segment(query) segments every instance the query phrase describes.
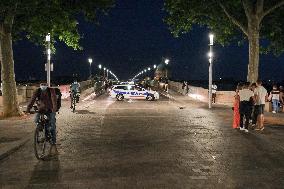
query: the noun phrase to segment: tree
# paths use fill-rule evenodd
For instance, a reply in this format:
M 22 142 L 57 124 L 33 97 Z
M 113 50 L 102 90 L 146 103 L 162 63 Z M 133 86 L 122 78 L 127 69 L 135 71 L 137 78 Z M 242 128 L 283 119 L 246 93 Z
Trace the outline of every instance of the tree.
M 278 55 L 282 53 L 284 49 L 284 0 L 201 0 L 166 0 L 165 6 L 168 14 L 166 21 L 169 25 L 172 32 L 177 36 L 181 33 L 185 33 L 191 30 L 192 26 L 195 24 L 206 26 L 214 31 L 217 40 L 220 44 L 225 45 L 233 41 L 238 40 L 241 42 L 247 39 L 249 44 L 249 59 L 247 81 L 254 82 L 258 79 L 259 59 L 259 52 L 273 52 Z M 269 42 L 268 45 L 260 47 L 260 39 Z
M 13 52 L 12 46 L 13 40 L 17 40 L 25 38 L 37 44 L 44 45 L 44 41 L 46 33 L 51 33 L 52 41 L 58 40 L 63 42 L 74 49 L 80 49 L 79 41 L 80 37 L 77 26 L 78 25 L 77 18 L 82 17 L 82 16 L 89 21 L 96 21 L 97 14 L 101 13 L 105 13 L 113 6 L 114 0 L 45 0 L 6 0 L 0 2 L 0 57 L 2 57 L 1 64 L 1 76 L 3 87 L 3 93 L 4 115 L 9 116 L 19 115 L 21 113 L 18 104 L 14 69 Z

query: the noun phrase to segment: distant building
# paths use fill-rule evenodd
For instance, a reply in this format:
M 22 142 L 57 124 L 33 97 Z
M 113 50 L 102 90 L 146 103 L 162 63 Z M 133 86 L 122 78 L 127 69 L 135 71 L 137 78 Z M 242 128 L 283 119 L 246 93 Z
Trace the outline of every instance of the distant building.
M 162 63 L 158 65 L 155 72 L 155 80 L 160 80 L 164 78 L 168 78 L 170 77 L 170 73 L 168 67 L 169 66 L 163 63 Z

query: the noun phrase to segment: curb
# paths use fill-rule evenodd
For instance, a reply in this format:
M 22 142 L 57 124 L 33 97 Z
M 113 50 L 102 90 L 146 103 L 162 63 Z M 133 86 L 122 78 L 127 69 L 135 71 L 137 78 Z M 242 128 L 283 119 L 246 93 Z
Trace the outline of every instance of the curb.
M 16 141 L 6 145 L 6 146 L 1 149 L 0 150 L 0 160 L 2 160 L 6 158 L 18 150 L 28 142 L 31 138 L 32 133 L 29 133 L 28 136 L 30 137 L 26 137 L 18 141 Z

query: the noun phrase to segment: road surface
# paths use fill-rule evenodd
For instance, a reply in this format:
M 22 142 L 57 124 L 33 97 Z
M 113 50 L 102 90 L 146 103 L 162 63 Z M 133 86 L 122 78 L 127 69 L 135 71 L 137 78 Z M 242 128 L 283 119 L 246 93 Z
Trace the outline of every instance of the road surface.
M 32 140 L 25 145 L 19 150 L 0 162 L 0 188 L 130 188 L 213 188 L 284 188 L 284 148 L 272 142 L 265 136 L 256 132 L 245 134 L 231 128 L 231 118 L 222 116 L 222 112 L 227 111 L 222 108 L 211 111 L 206 109 L 204 105 L 189 100 L 179 101 L 170 100 L 164 97 L 160 100 L 152 102 L 133 100 L 118 102 L 103 94 L 94 100 L 90 99 L 79 103 L 78 108 L 73 114 L 65 102 L 57 120 L 59 157 L 49 161 L 38 161 L 34 156 L 32 145 Z M 283 133 L 283 129 L 278 131 Z M 283 142 L 283 138 L 278 140 Z

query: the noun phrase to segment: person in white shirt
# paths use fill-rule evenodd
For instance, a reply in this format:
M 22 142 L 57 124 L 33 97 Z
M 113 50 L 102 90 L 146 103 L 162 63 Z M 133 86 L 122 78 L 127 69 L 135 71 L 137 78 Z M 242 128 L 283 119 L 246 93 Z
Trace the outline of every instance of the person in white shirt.
M 267 92 L 267 91 L 262 85 L 262 81 L 260 80 L 258 80 L 256 84 L 257 84 L 257 87 L 254 92 L 255 99 L 256 105 L 257 121 L 257 129 L 255 130 L 263 130 L 264 128 L 264 112 L 265 102 L 266 102 L 268 97 Z
M 240 114 L 240 130 L 245 130 L 243 131 L 248 132 L 248 129 L 249 121 L 251 117 L 252 105 L 253 105 L 252 100 L 254 98 L 254 94 L 249 88 L 250 83 L 248 82 L 246 82 L 243 87 L 242 90 L 239 91 L 240 102 L 240 106 L 239 110 Z M 245 128 L 244 128 L 243 124 L 245 118 Z
M 214 83 L 212 85 L 212 102 L 215 103 L 216 101 L 217 85 Z

